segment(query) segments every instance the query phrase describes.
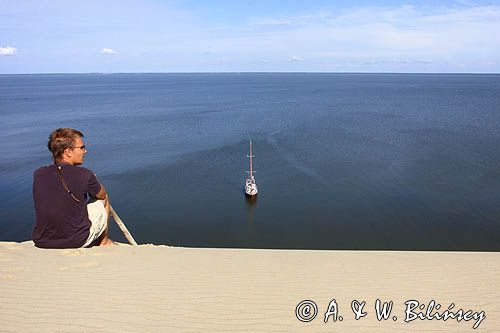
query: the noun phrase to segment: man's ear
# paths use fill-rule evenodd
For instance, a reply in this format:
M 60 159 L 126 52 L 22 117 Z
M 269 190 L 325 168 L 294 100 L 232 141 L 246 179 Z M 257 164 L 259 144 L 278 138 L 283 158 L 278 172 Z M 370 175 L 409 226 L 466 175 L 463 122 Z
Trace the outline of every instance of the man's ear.
M 70 148 L 66 148 L 63 153 L 65 155 L 69 158 L 71 158 L 72 154 L 72 152 Z

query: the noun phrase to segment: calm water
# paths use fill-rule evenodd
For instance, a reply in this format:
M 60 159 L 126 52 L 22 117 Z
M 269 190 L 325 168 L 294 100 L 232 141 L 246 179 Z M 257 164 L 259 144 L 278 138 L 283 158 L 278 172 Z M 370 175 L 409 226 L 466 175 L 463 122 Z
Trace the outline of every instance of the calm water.
M 0 240 L 22 241 L 30 238 L 34 217 L 31 193 L 32 170 L 51 162 L 46 143 L 48 134 L 56 127 L 74 127 L 84 132 L 88 153 L 85 166 L 94 170 L 108 189 L 113 205 L 139 242 L 181 246 L 328 249 L 473 250 L 500 251 L 500 75 L 320 74 L 143 74 L 97 75 L 0 75 Z M 254 144 L 256 177 L 261 192 L 256 202 L 246 202 L 243 192 L 249 138 Z M 113 239 L 124 240 L 114 227 L 110 232 Z

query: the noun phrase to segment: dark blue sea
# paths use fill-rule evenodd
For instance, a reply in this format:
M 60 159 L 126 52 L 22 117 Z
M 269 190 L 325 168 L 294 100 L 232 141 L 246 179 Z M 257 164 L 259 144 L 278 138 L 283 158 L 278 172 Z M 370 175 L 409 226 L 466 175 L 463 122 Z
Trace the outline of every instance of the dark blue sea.
M 398 250 L 500 251 L 500 75 L 390 74 L 134 74 L 0 75 L 0 241 L 22 241 L 30 239 L 34 218 L 31 188 L 33 169 L 52 163 L 46 144 L 49 133 L 57 127 L 72 127 L 83 131 L 88 152 L 84 166 L 94 170 L 110 194 L 111 202 L 138 242 L 193 247 Z M 255 203 L 245 199 L 243 187 L 248 167 L 248 142 L 253 141 L 255 175 L 260 192 Z M 113 223 L 111 239 L 125 241 Z

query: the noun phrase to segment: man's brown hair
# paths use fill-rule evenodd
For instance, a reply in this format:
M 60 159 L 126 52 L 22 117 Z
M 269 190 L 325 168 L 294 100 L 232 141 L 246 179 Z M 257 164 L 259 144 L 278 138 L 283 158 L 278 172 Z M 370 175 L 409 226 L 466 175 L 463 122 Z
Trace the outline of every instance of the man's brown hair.
M 83 138 L 84 136 L 80 131 L 70 128 L 58 128 L 52 132 L 49 136 L 47 145 L 49 150 L 51 151 L 55 161 L 61 158 L 63 153 L 65 149 L 74 147 L 75 139 L 79 138 Z

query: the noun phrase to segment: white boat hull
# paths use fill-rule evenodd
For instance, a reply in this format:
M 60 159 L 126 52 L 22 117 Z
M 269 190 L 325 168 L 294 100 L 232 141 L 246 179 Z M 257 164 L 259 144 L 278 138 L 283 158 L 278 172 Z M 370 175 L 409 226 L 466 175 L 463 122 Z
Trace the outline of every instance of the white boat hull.
M 246 156 L 250 159 L 250 170 L 246 172 L 248 173 L 248 177 L 246 180 L 245 187 L 245 191 L 246 195 L 252 197 L 252 196 L 256 196 L 258 192 L 258 190 L 255 179 L 253 175 L 255 171 L 253 171 L 253 162 L 252 147 L 252 143 L 250 140 L 250 147 L 249 145 L 250 155 Z
M 255 180 L 249 179 L 246 180 L 245 189 L 245 194 L 249 196 L 254 196 L 258 194 L 258 188 L 255 182 Z

